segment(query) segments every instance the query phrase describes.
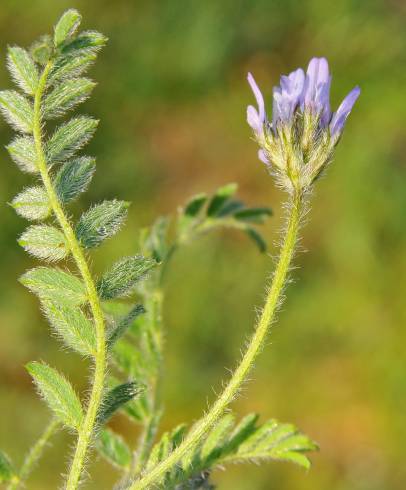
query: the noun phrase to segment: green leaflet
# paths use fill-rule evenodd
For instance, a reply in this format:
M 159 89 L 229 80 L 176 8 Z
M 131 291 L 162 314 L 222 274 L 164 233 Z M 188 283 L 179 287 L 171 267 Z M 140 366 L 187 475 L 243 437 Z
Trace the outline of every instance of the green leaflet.
M 109 391 L 107 393 L 100 408 L 97 420 L 100 426 L 104 425 L 111 417 L 114 413 L 130 401 L 140 396 L 143 392 L 145 388 L 136 382 L 132 381 L 117 385 Z
M 30 53 L 35 61 L 41 65 L 46 65 L 50 59 L 53 53 L 53 44 L 51 36 L 47 35 L 43 35 L 38 41 L 34 42 L 30 49 Z
M 83 418 L 83 411 L 81 403 L 77 395 L 68 380 L 54 369 L 43 363 L 35 362 L 31 362 L 26 365 L 27 370 L 32 377 L 40 394 L 51 409 L 60 420 L 67 426 L 75 429 L 79 428 Z
M 60 260 L 66 257 L 69 251 L 64 233 L 55 227 L 48 225 L 32 225 L 20 236 L 18 243 L 29 253 L 35 256 L 35 257 L 53 262 Z
M 145 313 L 145 309 L 142 304 L 137 304 L 125 315 L 116 322 L 113 327 L 109 333 L 107 341 L 107 345 L 110 350 L 114 345 L 125 333 L 135 320 L 139 316 Z
M 231 432 L 234 421 L 234 417 L 232 414 L 228 414 L 223 417 L 220 420 L 212 430 L 207 437 L 202 447 L 200 453 L 200 459 L 210 466 L 210 461 L 216 459 L 221 453 L 224 443 L 227 437 Z
M 81 22 L 82 18 L 80 14 L 77 10 L 73 9 L 68 9 L 62 16 L 56 25 L 54 29 L 54 45 L 57 47 L 70 38 L 77 30 Z
M 31 221 L 40 221 L 48 218 L 51 212 L 51 209 L 47 193 L 44 187 L 40 186 L 34 186 L 36 187 L 31 187 L 24 190 L 14 198 L 11 204 L 19 215 Z
M 14 81 L 27 95 L 34 95 L 36 89 L 38 85 L 39 79 L 38 71 L 32 58 L 28 52 L 24 49 L 19 47 L 8 47 L 7 66 Z
M 96 442 L 96 448 L 103 457 L 114 466 L 122 469 L 130 466 L 131 462 L 131 450 L 125 442 L 123 438 L 108 428 L 101 431 L 101 432 Z
M 267 245 L 261 234 L 254 228 L 250 227 L 248 227 L 244 230 L 247 235 L 257 246 L 260 252 L 262 252 L 262 253 L 266 251 Z
M 238 185 L 234 183 L 230 183 L 218 189 L 210 201 L 208 206 L 207 215 L 210 216 L 214 216 L 217 214 L 228 199 L 235 194 L 238 188 Z
M 169 249 L 167 242 L 167 238 L 170 219 L 166 217 L 158 217 L 151 227 L 143 229 L 140 240 L 141 248 L 144 254 L 152 256 L 157 262 L 162 262 L 166 259 Z
M 58 128 L 56 130 L 46 145 L 46 150 L 47 160 L 50 165 L 57 163 L 63 163 L 66 159 L 70 158 L 90 140 L 94 133 L 98 125 L 98 121 L 92 118 L 84 116 L 79 116 L 72 119 Z
M 95 171 L 95 159 L 90 157 L 80 157 L 64 164 L 55 176 L 54 183 L 54 187 L 61 202 L 64 203 L 70 202 L 87 189 Z
M 154 259 L 147 258 L 140 256 L 126 257 L 119 260 L 109 271 L 105 273 L 97 284 L 97 288 L 100 298 L 104 300 L 108 300 L 127 295 L 131 292 L 136 284 L 150 271 L 157 265 Z
M 98 246 L 106 239 L 111 237 L 118 232 L 126 217 L 129 203 L 123 201 L 111 200 L 99 204 L 92 207 L 81 216 L 75 228 L 76 236 L 84 248 L 93 248 Z
M 33 125 L 33 108 L 31 104 L 24 96 L 13 90 L 0 91 L 0 109 L 7 122 L 16 130 L 25 133 L 32 133 Z
M 62 305 L 75 306 L 81 305 L 87 301 L 87 295 L 85 287 L 79 278 L 69 273 L 57 268 L 38 267 L 28 271 L 20 278 L 20 282 L 33 292 L 37 294 L 41 299 L 47 299 L 52 300 Z
M 113 350 L 113 358 L 119 370 L 129 378 L 132 379 L 143 380 L 143 372 L 145 368 L 145 363 L 138 349 L 124 339 L 120 340 L 122 341 L 116 343 Z
M 6 483 L 12 481 L 13 479 L 16 475 L 15 471 L 11 462 L 7 455 L 0 451 L 0 483 Z
M 86 356 L 94 356 L 96 351 L 96 338 L 93 324 L 85 315 L 81 309 L 76 306 L 61 305 L 48 299 L 42 302 L 43 311 L 57 335 L 62 339 L 66 346 Z
M 270 420 L 255 430 L 239 445 L 237 450 L 226 455 L 219 460 L 226 461 L 240 461 L 261 460 L 265 459 L 290 461 L 306 468 L 310 468 L 310 462 L 304 452 L 313 451 L 317 449 L 317 445 L 306 436 L 302 434 L 292 424 L 283 424 L 274 420 Z
M 266 219 L 268 217 L 272 215 L 272 210 L 271 212 L 270 208 L 263 207 L 259 208 L 248 208 L 239 210 L 234 213 L 234 217 L 238 220 L 255 223 L 262 224 Z
M 259 416 L 254 413 L 246 416 L 237 424 L 231 433 L 225 445 L 224 446 L 223 453 L 229 453 L 235 451 L 242 443 L 249 436 L 256 431 L 256 426 Z
M 194 217 L 198 215 L 207 201 L 208 197 L 206 193 L 201 193 L 192 197 L 187 203 L 184 210 L 184 215 L 191 217 Z
M 26 136 L 21 136 L 16 138 L 6 147 L 12 159 L 18 166 L 23 172 L 32 173 L 38 173 L 38 169 L 36 165 L 36 159 L 37 159 L 34 141 L 32 137 Z
M 76 78 L 62 82 L 60 85 L 55 87 L 53 91 L 44 99 L 44 117 L 47 119 L 53 119 L 62 116 L 75 107 L 86 100 L 90 95 L 96 84 L 91 80 L 84 78 Z
M 97 58 L 96 54 L 91 52 L 87 52 L 82 54 L 79 53 L 74 56 L 62 56 L 57 59 L 50 72 L 48 79 L 48 84 L 53 85 L 68 80 L 79 77 L 85 73 L 90 68 Z
M 68 43 L 64 44 L 61 48 L 62 55 L 66 55 L 73 56 L 83 55 L 89 53 L 95 54 L 107 43 L 107 38 L 102 34 L 96 31 L 83 31 L 76 36 L 73 40 Z

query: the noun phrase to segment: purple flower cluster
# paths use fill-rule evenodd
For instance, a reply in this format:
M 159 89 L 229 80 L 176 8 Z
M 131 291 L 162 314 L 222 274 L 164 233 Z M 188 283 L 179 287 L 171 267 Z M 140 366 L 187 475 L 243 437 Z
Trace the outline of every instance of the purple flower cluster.
M 297 111 L 310 113 L 318 118 L 319 129 L 328 130 L 332 138 L 337 139 L 341 135 L 347 118 L 360 93 L 359 87 L 355 87 L 345 98 L 335 113 L 331 113 L 329 98 L 330 94 L 331 76 L 329 72 L 328 61 L 324 58 L 313 58 L 310 62 L 306 73 L 300 68 L 287 75 L 281 77 L 280 86 L 273 88 L 273 109 L 271 129 L 276 136 L 279 125 L 293 124 L 294 116 Z M 269 125 L 265 109 L 264 98 L 251 73 L 248 73 L 248 80 L 257 102 L 258 110 L 251 105 L 247 109 L 247 120 L 259 141 L 263 140 L 265 127 Z

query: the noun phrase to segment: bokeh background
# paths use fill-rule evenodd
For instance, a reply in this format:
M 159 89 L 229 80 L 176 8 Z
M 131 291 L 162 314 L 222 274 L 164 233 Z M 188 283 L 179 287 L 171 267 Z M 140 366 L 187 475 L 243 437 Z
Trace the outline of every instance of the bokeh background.
M 406 3 L 402 0 L 245 0 L 164 1 L 96 0 L 2 0 L 0 7 L 0 53 L 4 61 L 7 43 L 26 45 L 49 29 L 66 7 L 77 7 L 84 15 L 84 27 L 102 30 L 110 39 L 91 75 L 100 83 L 83 110 L 103 121 L 88 151 L 98 156 L 98 171 L 89 192 L 82 198 L 81 205 L 116 196 L 133 202 L 129 222 L 119 237 L 105 244 L 94 256 L 94 270 L 105 268 L 115 257 L 136 252 L 139 230 L 158 215 L 171 213 L 194 192 L 214 190 L 217 186 L 234 180 L 240 184 L 240 194 L 250 204 L 272 205 L 275 214 L 263 231 L 273 254 L 281 220 L 281 196 L 256 158 L 256 149 L 245 121 L 245 107 L 253 99 L 244 77 L 250 69 L 268 97 L 280 74 L 305 65 L 312 56 L 328 56 L 334 76 L 332 91 L 333 107 L 357 83 L 363 88 L 328 176 L 317 185 L 309 223 L 303 230 L 303 246 L 307 251 L 296 258 L 295 282 L 289 286 L 288 297 L 250 383 L 233 407 L 241 416 L 252 411 L 294 423 L 320 443 L 321 451 L 312 456 L 313 466 L 309 473 L 288 464 L 273 463 L 259 467 L 234 467 L 214 473 L 213 481 L 226 490 L 403 490 L 406 486 L 405 444 L 406 436 L 406 228 L 406 164 L 405 160 L 406 80 Z M 235 232 L 220 232 L 201 239 L 179 253 L 171 265 L 166 284 L 167 345 L 164 428 L 199 417 L 239 355 L 241 345 L 251 331 L 272 262 L 268 256 L 259 254 L 246 238 Z M 1 150 L 0 194 L 0 447 L 18 461 L 49 419 L 49 412 L 36 396 L 23 364 L 32 359 L 43 359 L 67 372 L 79 389 L 86 389 L 87 366 L 72 354 L 61 351 L 40 314 L 36 300 L 16 280 L 34 262 L 15 243 L 26 224 L 6 204 L 29 180 L 12 165 L 5 150 Z M 30 481 L 30 490 L 58 489 L 72 439 L 60 434 Z M 107 490 L 117 475 L 107 465 L 99 461 L 90 466 L 95 480 L 85 488 Z M 137 433 L 118 417 L 114 427 L 135 440 Z M 1 148 L 9 142 L 13 133 L 3 122 L 0 127 Z M 0 74 L 1 87 L 11 86 L 3 63 Z

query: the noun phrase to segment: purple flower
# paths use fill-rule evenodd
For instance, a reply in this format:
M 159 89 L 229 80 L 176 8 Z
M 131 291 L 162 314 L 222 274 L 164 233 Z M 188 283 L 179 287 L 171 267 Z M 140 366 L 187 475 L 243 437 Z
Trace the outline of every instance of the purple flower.
M 332 114 L 330 108 L 330 94 L 331 76 L 329 72 L 328 61 L 324 58 L 313 58 L 309 64 L 306 73 L 300 68 L 286 76 L 281 76 L 280 85 L 273 89 L 273 104 L 272 127 L 273 132 L 276 137 L 278 125 L 294 124 L 294 116 L 297 111 L 309 113 L 319 118 L 319 129 L 329 128 L 331 136 L 338 137 L 342 133 L 345 122 L 352 108 L 360 93 L 359 87 L 354 88 L 343 101 L 336 113 Z M 248 73 L 248 80 L 256 99 L 258 106 L 258 111 L 252 105 L 247 108 L 247 120 L 258 138 L 263 136 L 265 124 L 267 120 L 263 96 L 252 75 Z
M 295 111 L 301 101 L 303 92 L 305 85 L 305 76 L 303 70 L 300 68 L 286 76 L 281 76 L 280 87 L 274 87 L 273 94 L 273 117 L 272 122 L 274 129 L 279 122 L 288 123 L 292 120 Z

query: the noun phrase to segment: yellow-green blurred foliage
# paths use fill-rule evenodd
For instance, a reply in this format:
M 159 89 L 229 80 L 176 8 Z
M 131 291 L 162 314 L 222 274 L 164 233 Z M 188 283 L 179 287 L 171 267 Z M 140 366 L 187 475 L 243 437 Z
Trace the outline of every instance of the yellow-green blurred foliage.
M 229 468 L 226 472 L 216 472 L 213 479 L 225 490 L 400 490 L 405 488 L 406 392 L 406 227 L 406 168 L 405 164 L 406 88 L 406 3 L 402 0 L 160 0 L 0 0 L 0 52 L 4 62 L 7 43 L 25 45 L 47 31 L 66 7 L 77 7 L 83 14 L 85 28 L 97 28 L 111 39 L 91 74 L 100 84 L 82 110 L 101 119 L 100 128 L 88 151 L 99 158 L 95 180 L 80 205 L 111 197 L 134 201 L 125 231 L 94 254 L 94 269 L 101 272 L 115 257 L 136 252 L 139 228 L 150 223 L 158 213 L 170 213 L 194 191 L 211 191 L 225 182 L 238 181 L 242 196 L 251 204 L 271 205 L 275 212 L 265 232 L 272 254 L 281 220 L 281 196 L 258 159 L 245 118 L 245 107 L 253 99 L 244 77 L 250 69 L 269 98 L 280 74 L 306 64 L 312 56 L 327 56 L 333 72 L 332 98 L 334 106 L 357 83 L 363 91 L 351 115 L 328 177 L 318 183 L 302 244 L 306 252 L 297 256 L 293 283 L 272 335 L 255 371 L 234 409 L 241 415 L 253 411 L 296 424 L 320 443 L 321 452 L 313 455 L 313 466 L 309 473 L 287 464 Z M 255 306 L 261 306 L 264 284 L 273 264 L 269 256 L 259 254 L 245 237 L 233 232 L 224 232 L 202 239 L 177 254 L 167 278 L 167 348 L 164 428 L 198 417 L 221 388 L 221 381 L 239 357 L 240 349 L 255 323 Z M 87 388 L 88 368 L 77 356 L 62 351 L 40 314 L 37 300 L 17 282 L 18 276 L 35 263 L 15 243 L 25 224 L 6 204 L 30 180 L 13 166 L 4 148 L 0 153 L 1 164 L 0 305 L 0 444 L 17 462 L 51 415 L 36 395 L 23 366 L 28 360 L 43 359 L 67 372 L 79 390 Z M 30 481 L 30 490 L 57 489 L 73 440 L 60 434 Z M 86 488 L 108 490 L 117 475 L 100 460 L 89 467 L 95 478 Z M 114 426 L 135 441 L 137 432 L 120 417 L 113 420 Z M 3 122 L 0 127 L 1 147 L 7 144 L 13 134 Z M 1 87 L 11 86 L 3 63 L 0 69 Z

